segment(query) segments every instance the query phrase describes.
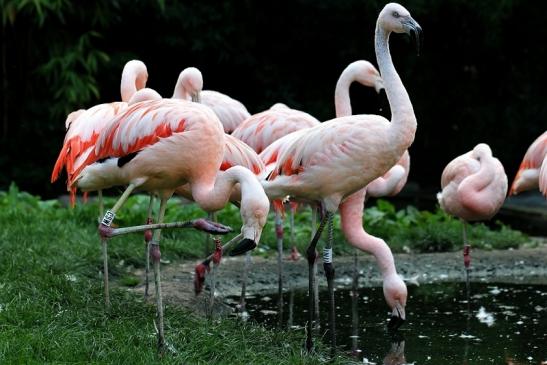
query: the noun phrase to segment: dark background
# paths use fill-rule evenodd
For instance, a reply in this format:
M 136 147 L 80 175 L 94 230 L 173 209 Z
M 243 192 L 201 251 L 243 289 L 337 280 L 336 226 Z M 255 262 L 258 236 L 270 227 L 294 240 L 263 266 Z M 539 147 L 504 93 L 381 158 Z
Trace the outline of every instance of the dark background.
M 196 66 L 203 72 L 205 88 L 221 91 L 243 102 L 251 113 L 258 113 L 278 101 L 303 110 L 323 121 L 334 117 L 334 87 L 339 75 L 346 65 L 358 59 L 366 59 L 376 64 L 373 45 L 375 20 L 385 1 L 330 0 L 258 1 L 94 1 L 38 0 L 34 3 L 0 0 L 2 7 L 2 92 L 0 140 L 0 191 L 14 181 L 24 190 L 47 197 L 64 193 L 63 181 L 50 185 L 50 174 L 63 140 L 66 114 L 70 111 L 120 99 L 119 86 L 122 67 L 126 61 L 135 58 L 145 61 L 149 74 L 148 85 L 169 98 L 179 73 L 186 66 Z M 412 161 L 410 179 L 424 189 L 439 189 L 441 170 L 454 157 L 470 150 L 479 142 L 487 142 L 502 162 L 511 181 L 528 146 L 547 127 L 546 2 L 507 0 L 454 0 L 432 1 L 415 0 L 402 2 L 424 29 L 424 45 L 418 57 L 413 42 L 405 35 L 392 35 L 390 44 L 395 65 L 410 95 L 418 120 L 416 139 L 410 150 Z M 373 90 L 358 85 L 351 88 L 354 113 L 380 113 L 390 118 L 385 95 L 377 96 Z

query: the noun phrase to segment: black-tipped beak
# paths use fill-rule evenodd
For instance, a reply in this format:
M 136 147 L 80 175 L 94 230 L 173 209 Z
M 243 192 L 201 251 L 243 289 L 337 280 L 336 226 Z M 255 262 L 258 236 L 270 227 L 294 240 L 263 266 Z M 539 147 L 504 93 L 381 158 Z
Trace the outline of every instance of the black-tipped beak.
M 387 326 L 389 332 L 394 332 L 396 331 L 404 324 L 405 320 L 398 316 L 391 316 L 391 318 Z
M 417 53 L 419 56 L 423 42 L 423 32 L 421 27 L 413 18 L 409 16 L 408 19 L 405 20 L 403 24 L 408 34 L 410 34 L 414 39 L 416 43 Z
M 251 239 L 247 238 L 246 238 L 242 240 L 230 251 L 229 256 L 235 256 L 243 254 L 257 247 L 257 245 L 255 241 Z
M 388 331 L 392 333 L 396 331 L 404 324 L 406 316 L 405 313 L 404 307 L 397 301 L 393 310 L 391 318 L 388 324 Z

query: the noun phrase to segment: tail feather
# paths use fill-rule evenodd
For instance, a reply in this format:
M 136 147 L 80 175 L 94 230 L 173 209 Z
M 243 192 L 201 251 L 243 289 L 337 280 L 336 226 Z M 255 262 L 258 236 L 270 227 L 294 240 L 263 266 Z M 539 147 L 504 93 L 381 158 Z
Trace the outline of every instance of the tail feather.
M 54 183 L 58 178 L 62 170 L 66 163 L 67 152 L 69 147 L 69 145 L 68 144 L 64 144 L 62 149 L 55 163 L 51 177 L 51 183 Z

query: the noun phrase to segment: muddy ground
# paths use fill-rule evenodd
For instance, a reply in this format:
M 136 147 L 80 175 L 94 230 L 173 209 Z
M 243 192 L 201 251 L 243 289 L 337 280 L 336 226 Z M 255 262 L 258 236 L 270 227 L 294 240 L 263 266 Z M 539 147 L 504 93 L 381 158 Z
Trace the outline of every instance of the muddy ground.
M 547 238 L 538 238 L 538 247 L 501 251 L 492 251 L 472 250 L 472 257 L 470 279 L 475 282 L 547 284 Z M 464 280 L 462 252 L 450 252 L 446 253 L 416 254 L 395 254 L 395 260 L 398 271 L 410 285 Z M 162 266 L 162 288 L 164 299 L 167 305 L 182 305 L 195 311 L 204 312 L 209 296 L 208 285 L 200 296 L 195 297 L 193 283 L 195 265 L 200 261 L 172 262 Z M 215 311 L 219 313 L 232 312 L 227 306 L 222 304 L 223 296 L 240 296 L 244 257 L 225 257 L 216 271 L 217 281 L 216 288 Z M 248 278 L 247 293 L 257 295 L 276 293 L 278 289 L 276 258 L 253 257 Z M 285 287 L 289 282 L 295 289 L 306 289 L 308 284 L 308 276 L 307 261 L 303 258 L 296 262 L 287 259 L 283 261 Z M 381 277 L 372 256 L 360 252 L 358 256 L 360 277 L 359 282 L 361 286 L 382 286 Z M 334 257 L 336 276 L 337 287 L 350 287 L 353 270 L 353 256 Z M 320 287 L 327 287 L 320 262 L 319 267 Z M 131 289 L 141 293 L 145 290 L 143 284 Z M 133 273 L 141 278 L 144 274 L 142 270 L 137 270 Z M 154 291 L 152 274 L 150 291 Z M 206 286 L 211 276 L 209 273 Z

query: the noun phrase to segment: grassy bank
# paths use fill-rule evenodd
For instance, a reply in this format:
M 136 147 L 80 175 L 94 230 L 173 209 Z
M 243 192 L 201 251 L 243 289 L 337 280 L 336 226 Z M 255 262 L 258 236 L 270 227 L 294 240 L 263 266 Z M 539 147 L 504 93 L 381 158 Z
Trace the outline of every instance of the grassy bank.
M 178 352 L 158 360 L 155 349 L 156 337 L 152 320 L 155 313 L 154 306 L 144 303 L 141 298 L 122 289 L 112 289 L 112 309 L 108 312 L 104 311 L 101 271 L 100 247 L 94 222 L 95 216 L 89 208 L 66 209 L 57 207 L 56 203 L 40 202 L 32 197 L 13 193 L 1 195 L 0 218 L 0 246 L 2 250 L 0 257 L 0 363 L 114 363 L 118 364 L 183 363 L 266 364 L 321 363 L 321 353 L 313 356 L 303 356 L 300 349 L 305 335 L 303 331 L 284 332 L 268 330 L 256 325 L 241 323 L 233 319 L 211 321 L 193 316 L 181 308 L 166 306 L 166 333 L 168 341 Z M 112 240 L 110 247 L 113 277 L 120 276 L 120 268 L 142 257 L 142 237 L 132 236 Z M 163 251 L 167 256 L 185 256 L 190 248 L 181 247 L 180 238 L 187 242 L 196 241 L 196 247 L 204 241 L 202 235 L 178 233 L 166 239 Z M 123 260 L 125 265 L 116 265 Z
M 74 209 L 63 208 L 57 201 L 45 201 L 18 191 L 14 185 L 8 192 L 0 192 L 0 246 L 2 250 L 0 257 L 0 363 L 56 363 L 60 362 L 101 363 L 151 363 L 158 361 L 169 363 L 243 363 L 261 364 L 318 363 L 325 359 L 322 352 L 313 356 L 301 355 L 301 347 L 305 335 L 303 331 L 280 332 L 230 319 L 212 321 L 195 317 L 178 307 L 166 306 L 166 326 L 167 340 L 178 352 L 159 360 L 155 351 L 156 340 L 152 319 L 156 310 L 140 298 L 122 289 L 112 289 L 112 310 L 104 311 L 101 274 L 102 263 L 96 225 L 98 207 L 93 203 L 78 206 Z M 371 233 L 381 235 L 396 250 L 428 251 L 434 249 L 448 250 L 460 247 L 461 223 L 441 213 L 420 212 L 412 208 L 397 212 L 389 203 L 379 202 L 377 206 L 367 209 L 366 226 Z M 125 270 L 130 265 L 142 268 L 144 260 L 142 235 L 114 238 L 109 246 L 112 277 L 123 283 Z M 162 243 L 162 257 L 167 260 L 202 257 L 204 237 L 201 233 L 190 231 L 171 231 L 165 233 Z M 525 235 L 501 225 L 494 231 L 482 225 L 474 225 L 470 233 L 473 245 L 493 248 L 514 247 L 526 241 Z M 134 196 L 118 215 L 116 222 L 121 225 L 144 223 L 148 197 Z M 198 209 L 172 201 L 165 219 L 172 221 L 204 216 Z M 296 235 L 298 246 L 303 250 L 309 236 L 309 208 L 296 216 Z M 264 232 L 260 254 L 272 255 L 275 240 L 273 223 L 268 223 Z M 240 222 L 236 207 L 227 207 L 218 217 L 219 221 L 238 229 Z M 338 229 L 336 235 L 339 252 L 348 250 Z

